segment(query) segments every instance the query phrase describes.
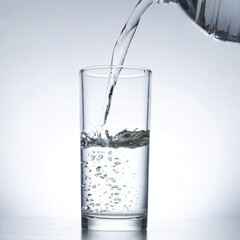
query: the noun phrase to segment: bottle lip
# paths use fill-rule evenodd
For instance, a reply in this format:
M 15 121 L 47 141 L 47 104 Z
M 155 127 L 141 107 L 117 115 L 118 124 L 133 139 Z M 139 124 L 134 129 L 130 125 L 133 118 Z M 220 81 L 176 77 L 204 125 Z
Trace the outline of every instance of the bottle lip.
M 165 4 L 172 3 L 178 3 L 179 0 L 157 0 L 157 3 L 160 3 L 161 2 Z

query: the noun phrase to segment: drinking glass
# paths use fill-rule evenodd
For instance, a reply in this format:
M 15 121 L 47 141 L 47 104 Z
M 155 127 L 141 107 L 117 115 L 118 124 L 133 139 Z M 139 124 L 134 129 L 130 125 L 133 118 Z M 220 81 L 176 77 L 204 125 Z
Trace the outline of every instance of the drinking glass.
M 84 68 L 80 72 L 80 119 L 81 141 L 81 203 L 82 225 L 82 229 L 101 230 L 139 230 L 146 229 L 147 225 L 148 193 L 149 146 L 150 134 L 150 93 L 151 71 L 147 68 L 127 66 L 97 66 Z M 114 72 L 116 83 L 110 86 L 110 74 Z M 103 120 L 106 115 L 106 108 L 109 112 L 105 124 Z

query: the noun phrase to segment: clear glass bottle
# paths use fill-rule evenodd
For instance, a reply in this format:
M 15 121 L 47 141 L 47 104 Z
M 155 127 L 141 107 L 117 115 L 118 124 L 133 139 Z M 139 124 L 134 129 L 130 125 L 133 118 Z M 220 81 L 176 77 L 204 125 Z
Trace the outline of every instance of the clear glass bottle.
M 158 2 L 167 3 L 178 3 L 181 7 L 194 22 L 202 28 L 209 34 L 214 36 L 218 39 L 225 41 L 240 42 L 240 0 L 158 0 Z

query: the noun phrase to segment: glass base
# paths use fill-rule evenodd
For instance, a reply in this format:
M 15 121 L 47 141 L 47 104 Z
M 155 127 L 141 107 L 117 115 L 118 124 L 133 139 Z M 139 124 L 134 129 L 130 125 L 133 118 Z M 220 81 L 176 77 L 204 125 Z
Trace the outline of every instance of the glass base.
M 147 227 L 147 218 L 146 216 L 131 218 L 110 218 L 98 217 L 86 216 L 82 216 L 82 229 L 85 230 L 93 230 L 114 231 L 124 231 L 141 230 L 145 230 Z

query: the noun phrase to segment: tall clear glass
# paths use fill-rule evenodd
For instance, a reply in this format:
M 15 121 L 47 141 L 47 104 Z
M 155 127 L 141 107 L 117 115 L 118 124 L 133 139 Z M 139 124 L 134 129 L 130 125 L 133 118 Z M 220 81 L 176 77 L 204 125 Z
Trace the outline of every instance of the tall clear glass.
M 147 225 L 148 189 L 149 149 L 150 125 L 150 93 L 151 71 L 148 69 L 139 67 L 117 66 L 97 66 L 85 68 L 80 71 L 80 115 L 81 137 L 81 202 L 82 224 L 82 229 L 101 230 L 139 230 L 146 229 Z M 105 114 L 108 84 L 110 71 L 116 71 L 120 72 L 112 95 L 110 109 L 106 124 L 102 125 L 102 116 Z

